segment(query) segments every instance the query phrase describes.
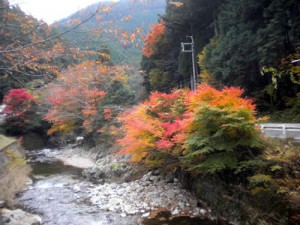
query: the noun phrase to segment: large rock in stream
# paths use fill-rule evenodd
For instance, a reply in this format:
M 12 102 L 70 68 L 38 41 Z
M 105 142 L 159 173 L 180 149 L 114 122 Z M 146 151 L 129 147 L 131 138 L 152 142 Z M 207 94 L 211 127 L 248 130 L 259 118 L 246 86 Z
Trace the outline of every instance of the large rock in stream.
M 0 212 L 0 225 L 40 225 L 41 223 L 41 219 L 39 216 L 35 215 L 25 212 L 20 209 L 12 210 L 6 209 L 2 209 Z
M 92 182 L 96 184 L 102 184 L 105 182 L 118 182 L 116 183 L 124 182 L 128 182 L 139 178 L 143 175 L 142 174 L 138 169 L 131 166 L 127 163 L 128 158 L 124 157 L 115 157 L 112 155 L 103 155 L 98 158 L 96 162 L 97 166 L 91 167 L 84 169 L 82 173 L 83 177 Z
M 85 169 L 84 169 L 82 173 L 83 177 L 92 182 L 98 184 L 103 184 L 105 182 L 106 174 L 103 170 L 97 167 L 90 167 Z

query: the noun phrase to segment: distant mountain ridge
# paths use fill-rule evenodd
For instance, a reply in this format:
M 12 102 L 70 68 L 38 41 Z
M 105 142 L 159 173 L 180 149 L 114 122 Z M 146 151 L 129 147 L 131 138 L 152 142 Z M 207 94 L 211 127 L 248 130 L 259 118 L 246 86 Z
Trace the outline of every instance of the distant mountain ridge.
M 101 13 L 82 25 L 79 28 L 64 36 L 65 40 L 73 44 L 76 44 L 80 49 L 97 51 L 105 46 L 110 50 L 112 56 L 111 61 L 115 64 L 129 64 L 138 67 L 141 56 L 141 49 L 143 45 L 143 37 L 149 32 L 150 26 L 158 21 L 160 15 L 165 12 L 166 2 L 165 0 L 142 1 L 122 0 L 111 8 L 110 12 L 106 14 Z M 103 2 L 91 5 L 77 12 L 53 25 L 54 29 L 58 32 L 62 31 L 79 22 L 93 13 L 100 7 L 106 7 L 112 2 Z

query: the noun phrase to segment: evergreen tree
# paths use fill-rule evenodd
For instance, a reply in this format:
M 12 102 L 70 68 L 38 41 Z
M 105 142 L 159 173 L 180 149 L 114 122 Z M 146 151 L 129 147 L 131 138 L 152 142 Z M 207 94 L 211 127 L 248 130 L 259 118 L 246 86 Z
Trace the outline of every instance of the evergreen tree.
M 289 1 L 279 0 L 247 0 L 243 1 L 233 0 L 229 0 L 222 8 L 218 16 L 218 25 L 221 33 L 206 47 L 206 66 L 216 80 L 220 81 L 223 86 L 240 86 L 246 89 L 248 95 L 253 95 L 261 101 L 260 108 L 266 102 L 270 105 L 276 100 L 278 107 L 282 101 L 286 96 L 293 97 L 297 91 L 290 93 L 284 89 L 290 90 L 293 85 L 290 79 L 285 79 L 281 88 L 280 93 L 275 93 L 272 86 L 272 73 L 267 73 L 263 77 L 260 72 L 263 67 L 270 67 L 279 68 L 283 58 L 295 52 L 295 47 L 299 44 L 299 40 L 297 32 L 295 28 L 299 22 L 299 14 L 292 9 L 299 6 L 299 1 L 293 0 Z M 272 95 L 269 101 L 267 97 L 272 91 Z
M 145 84 L 148 91 L 153 90 L 165 91 L 167 92 L 176 87 L 188 86 L 192 70 L 192 62 L 190 54 L 181 53 L 181 42 L 188 42 L 187 36 L 193 35 L 195 42 L 195 52 L 199 52 L 209 41 L 213 36 L 215 31 L 214 18 L 220 4 L 221 0 L 214 1 L 202 0 L 198 1 L 188 0 L 175 1 L 182 4 L 174 5 L 174 1 L 169 1 L 167 5 L 166 12 L 161 18 L 161 20 L 165 25 L 166 28 L 164 36 L 157 44 L 158 51 L 150 57 L 143 57 L 141 65 L 144 72 Z M 159 84 L 159 79 L 154 83 L 155 77 L 160 77 L 166 85 L 162 84 Z M 160 75 L 156 76 L 159 70 Z

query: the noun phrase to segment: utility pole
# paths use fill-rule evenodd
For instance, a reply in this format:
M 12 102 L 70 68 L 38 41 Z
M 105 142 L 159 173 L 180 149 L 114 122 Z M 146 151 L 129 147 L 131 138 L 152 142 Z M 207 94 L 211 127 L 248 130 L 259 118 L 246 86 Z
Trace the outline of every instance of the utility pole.
M 195 61 L 194 44 L 193 36 L 188 36 L 186 37 L 191 39 L 191 42 L 186 42 L 188 43 L 182 42 L 181 43 L 181 51 L 184 52 L 188 53 L 192 53 L 192 61 L 193 73 L 191 79 L 191 90 L 195 91 L 197 87 L 196 74 Z

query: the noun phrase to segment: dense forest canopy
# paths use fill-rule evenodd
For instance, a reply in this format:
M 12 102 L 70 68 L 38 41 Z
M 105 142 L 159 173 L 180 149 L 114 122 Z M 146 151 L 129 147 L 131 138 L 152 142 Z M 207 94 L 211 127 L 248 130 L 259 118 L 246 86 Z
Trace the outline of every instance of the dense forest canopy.
M 289 106 L 287 99 L 295 98 L 299 90 L 299 73 L 297 64 L 291 64 L 292 60 L 299 58 L 300 30 L 300 2 L 296 0 L 287 1 L 283 0 L 248 0 L 244 1 L 232 0 L 225 1 L 221 0 L 212 1 L 202 0 L 197 1 L 189 0 L 181 0 L 176 2 L 168 1 L 166 12 L 161 18 L 159 22 L 164 24 L 166 28 L 163 37 L 157 43 L 151 56 L 144 55 L 142 66 L 144 72 L 145 84 L 148 91 L 156 90 L 167 91 L 178 87 L 189 86 L 192 66 L 191 54 L 181 52 L 180 42 L 189 42 L 188 36 L 193 36 L 195 41 L 195 52 L 198 56 L 198 70 L 200 74 L 199 82 L 207 82 L 219 88 L 226 86 L 238 86 L 246 89 L 246 94 L 256 98 L 260 110 L 265 111 L 283 109 Z

